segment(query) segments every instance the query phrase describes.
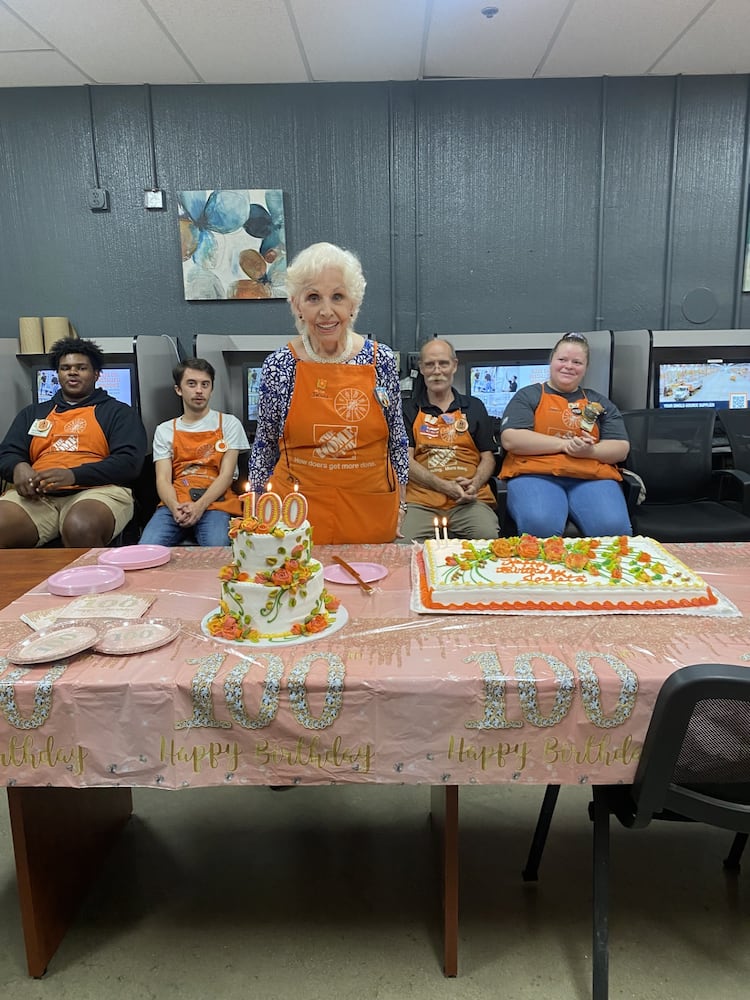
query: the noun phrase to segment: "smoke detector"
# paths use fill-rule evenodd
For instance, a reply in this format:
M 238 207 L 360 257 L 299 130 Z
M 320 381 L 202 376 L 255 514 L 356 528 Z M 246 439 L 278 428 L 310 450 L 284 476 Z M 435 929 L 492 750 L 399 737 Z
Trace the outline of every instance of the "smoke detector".
M 497 6 L 492 5 L 481 8 L 481 13 L 486 19 L 491 19 L 498 14 L 499 10 Z

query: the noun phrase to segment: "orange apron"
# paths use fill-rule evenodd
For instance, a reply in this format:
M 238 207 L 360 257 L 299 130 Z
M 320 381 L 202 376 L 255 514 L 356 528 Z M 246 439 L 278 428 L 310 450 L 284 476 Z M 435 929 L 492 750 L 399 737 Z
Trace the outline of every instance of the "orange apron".
M 47 416 L 45 421 L 51 425 L 45 437 L 32 436 L 29 448 L 31 464 L 35 471 L 56 468 L 75 468 L 81 465 L 101 461 L 110 455 L 108 442 L 96 417 L 94 406 L 85 406 L 69 411 L 58 412 L 55 408 Z M 59 487 L 56 492 L 81 489 L 77 486 Z M 44 417 L 39 423 L 45 424 Z
M 218 476 L 223 458 L 227 448 L 222 432 L 223 417 L 219 412 L 219 423 L 217 428 L 213 430 L 194 432 L 178 430 L 175 419 L 173 423 L 173 485 L 178 501 L 182 503 L 191 502 L 190 490 L 205 491 Z M 241 504 L 238 496 L 229 487 L 223 498 L 211 502 L 207 509 L 212 510 L 220 510 L 233 515 L 241 515 Z
M 426 413 L 420 409 L 413 424 L 414 450 L 414 459 L 429 471 L 443 479 L 452 481 L 460 477 L 471 478 L 476 472 L 481 455 L 470 433 L 464 414 L 459 409 L 437 416 Z M 456 506 L 456 502 L 444 494 L 410 480 L 407 487 L 406 501 L 437 509 L 448 509 Z M 486 483 L 478 492 L 476 499 L 493 505 L 494 499 L 489 487 Z
M 563 453 L 543 455 L 517 455 L 508 452 L 503 462 L 500 476 L 505 479 L 524 474 L 546 475 L 586 479 L 608 479 L 620 481 L 622 477 L 617 468 L 613 465 L 590 458 L 575 458 Z M 542 386 L 541 399 L 534 416 L 534 431 L 544 434 L 564 438 L 580 435 L 581 412 L 588 401 L 584 392 L 579 400 L 569 403 L 564 397 L 545 392 Z M 598 422 L 589 433 L 597 442 L 600 436 Z
M 308 501 L 315 544 L 376 543 L 394 541 L 397 529 L 399 494 L 388 451 L 389 431 L 383 407 L 376 394 L 375 357 L 371 365 L 323 364 L 301 360 L 289 345 L 296 359 L 295 385 L 279 445 L 280 457 L 273 473 L 272 490 L 283 497 L 292 490 L 295 482 Z

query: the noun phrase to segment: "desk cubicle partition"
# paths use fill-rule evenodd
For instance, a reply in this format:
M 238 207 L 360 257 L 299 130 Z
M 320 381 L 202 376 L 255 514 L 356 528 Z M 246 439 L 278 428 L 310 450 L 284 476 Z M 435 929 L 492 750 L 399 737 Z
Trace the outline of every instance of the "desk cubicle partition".
M 255 434 L 255 420 L 248 416 L 246 387 L 242 380 L 247 378 L 247 366 L 259 369 L 264 359 L 271 353 L 289 341 L 289 335 L 266 336 L 206 334 L 197 334 L 194 340 L 194 356 L 204 358 L 212 364 L 216 372 L 212 404 L 214 409 L 234 414 L 241 419 L 250 438 Z
M 750 361 L 750 330 L 644 330 L 615 331 L 613 341 L 613 366 L 612 399 L 621 410 L 645 409 L 658 405 L 658 366 L 665 363 L 721 361 L 726 363 Z M 696 406 L 701 400 L 694 400 Z
M 134 349 L 136 361 L 141 416 L 147 435 L 150 450 L 155 429 L 158 424 L 181 414 L 182 410 L 180 400 L 173 388 L 172 370 L 180 359 L 177 347 L 174 341 L 166 336 L 142 335 L 134 338 Z M 104 340 L 103 347 L 108 344 Z

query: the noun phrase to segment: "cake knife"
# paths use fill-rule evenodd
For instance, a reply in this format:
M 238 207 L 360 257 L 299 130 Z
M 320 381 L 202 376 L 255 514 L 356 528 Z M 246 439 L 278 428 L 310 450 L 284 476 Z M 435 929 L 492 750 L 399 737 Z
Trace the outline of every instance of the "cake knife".
M 370 594 L 374 593 L 374 588 L 365 582 L 357 571 L 343 559 L 337 555 L 335 555 L 331 558 L 355 579 L 359 586 L 365 593 Z

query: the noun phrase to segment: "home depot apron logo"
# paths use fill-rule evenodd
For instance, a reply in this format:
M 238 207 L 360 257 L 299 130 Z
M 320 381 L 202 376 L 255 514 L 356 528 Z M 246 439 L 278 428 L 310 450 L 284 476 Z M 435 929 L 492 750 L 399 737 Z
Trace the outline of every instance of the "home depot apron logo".
M 363 391 L 355 387 L 347 387 L 336 394 L 334 401 L 334 407 L 337 413 L 343 420 L 352 421 L 360 421 L 366 417 L 370 409 L 370 399 Z
M 427 466 L 428 470 L 436 474 L 447 469 L 452 466 L 456 466 L 455 457 L 455 449 L 449 448 L 434 448 L 427 451 Z
M 80 416 L 76 417 L 64 424 L 63 429 L 67 436 L 56 438 L 51 444 L 50 450 L 58 452 L 75 452 L 79 450 L 79 436 L 86 430 L 87 426 L 86 420 Z
M 357 442 L 357 428 L 353 426 L 342 426 L 320 425 L 315 424 L 313 429 L 316 448 L 313 453 L 316 458 L 321 459 L 354 460 L 356 456 Z

